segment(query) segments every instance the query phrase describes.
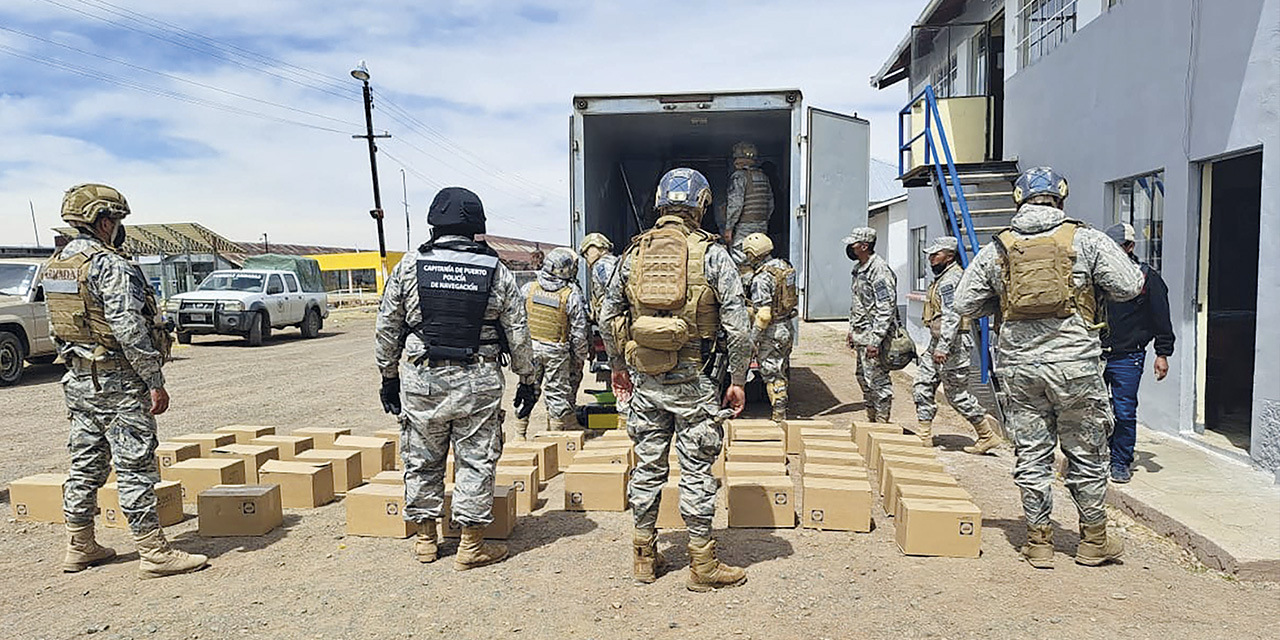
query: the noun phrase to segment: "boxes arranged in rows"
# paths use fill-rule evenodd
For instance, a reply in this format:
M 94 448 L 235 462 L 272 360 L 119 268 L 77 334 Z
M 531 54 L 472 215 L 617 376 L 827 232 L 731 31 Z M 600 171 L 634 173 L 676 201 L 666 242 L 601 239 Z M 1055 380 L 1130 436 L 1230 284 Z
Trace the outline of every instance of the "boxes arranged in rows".
M 904 554 L 911 555 L 974 558 L 980 556 L 981 528 L 981 511 L 975 504 L 957 500 L 933 500 L 921 498 L 902 498 L 896 521 L 896 542 Z
M 558 457 L 559 467 L 562 472 L 572 464 L 577 453 L 582 450 L 585 443 L 585 434 L 581 431 L 549 431 L 536 433 L 533 437 L 534 441 L 549 441 L 556 442 L 558 446 Z
M 156 449 L 157 462 L 162 478 L 165 478 L 166 468 L 177 462 L 200 457 L 200 444 L 189 442 L 182 442 L 164 441 L 159 443 Z
M 283 521 L 280 486 L 273 485 L 220 485 L 201 491 L 198 497 L 199 534 L 206 537 L 251 536 L 265 535 L 281 525 Z
M 210 458 L 219 458 L 242 459 L 245 464 L 245 483 L 250 484 L 258 484 L 258 469 L 269 460 L 279 460 L 278 448 L 273 446 L 244 444 L 232 444 L 211 450 Z
M 484 537 L 491 539 L 504 539 L 509 538 L 514 529 L 517 518 L 515 491 L 509 486 L 495 485 L 492 512 L 493 521 L 484 529 Z M 461 536 L 462 526 L 452 519 L 452 489 L 446 489 L 442 515 L 442 536 L 448 538 L 456 538 Z
M 289 461 L 269 460 L 259 470 L 259 478 L 262 483 L 279 485 L 282 505 L 286 508 L 316 508 L 334 500 L 333 464 L 327 461 Z
M 185 516 L 183 509 L 182 493 L 180 483 L 175 481 L 162 481 L 154 485 L 156 504 L 160 526 L 170 526 L 181 522 Z M 108 483 L 98 491 L 98 502 L 105 526 L 113 528 L 128 528 L 128 522 L 120 507 L 118 483 Z
M 246 482 L 245 462 L 238 458 L 198 458 L 181 461 L 170 466 L 167 479 L 180 482 L 183 503 L 197 504 L 199 494 L 207 489 L 220 485 L 240 485 Z
M 627 494 L 626 489 L 628 477 L 627 467 L 619 464 L 575 464 L 565 472 L 564 509 L 568 511 L 625 511 L 627 507 Z
M 538 456 L 537 465 L 539 476 L 539 480 L 544 482 L 549 480 L 560 473 L 560 466 L 558 458 L 559 446 L 556 442 L 527 442 L 513 443 L 504 447 L 504 454 L 508 451 L 534 451 Z
M 784 476 L 735 477 L 731 475 L 727 482 L 729 527 L 766 528 L 790 528 L 795 526 L 795 505 L 793 484 L 791 478 Z
M 333 467 L 334 492 L 339 495 L 363 484 L 361 452 L 356 450 L 330 449 L 321 448 L 308 450 L 298 454 L 295 459 L 304 462 L 331 462 Z
M 310 437 L 290 435 L 265 435 L 252 440 L 249 444 L 276 447 L 279 455 L 279 460 L 286 461 L 293 461 L 299 453 L 313 448 L 313 441 Z
M 527 515 L 536 509 L 540 487 L 538 476 L 538 468 L 532 467 L 499 466 L 496 470 L 495 479 L 495 485 L 510 486 L 514 492 L 517 515 Z
M 314 448 L 333 448 L 333 443 L 337 437 L 351 434 L 351 428 L 319 427 L 306 427 L 293 430 L 292 435 L 312 438 Z
M 350 535 L 378 537 L 405 538 L 415 533 L 415 525 L 404 520 L 404 490 L 403 486 L 384 484 L 369 484 L 349 490 L 343 501 L 346 509 L 346 533 Z
M 871 515 L 872 493 L 871 486 L 866 480 L 850 479 L 816 478 L 806 476 L 803 480 L 803 523 L 806 528 L 859 532 L 869 532 L 871 528 Z
M 37 522 L 60 523 L 65 522 L 63 510 L 63 486 L 70 476 L 60 473 L 42 473 L 15 480 L 9 485 L 9 500 L 14 518 L 21 522 Z
M 661 529 L 685 529 L 686 525 L 679 511 L 679 490 L 678 486 L 679 476 L 672 476 L 661 490 L 657 527 Z
M 904 430 L 899 426 L 894 424 L 884 423 L 862 422 L 856 421 L 852 423 L 853 435 L 853 440 L 865 457 L 868 456 L 869 448 L 869 433 L 876 432 L 902 434 Z
M 177 436 L 170 438 L 171 441 L 197 443 L 200 448 L 200 457 L 210 457 L 213 449 L 229 445 L 235 443 L 235 435 L 226 433 L 194 433 Z
M 340 450 L 353 450 L 361 453 L 361 463 L 362 479 L 367 479 L 384 470 L 391 470 L 395 468 L 395 461 L 394 446 L 391 441 L 382 438 L 346 435 L 342 435 L 335 438 L 332 448 Z
M 235 442 L 239 444 L 252 444 L 252 440 L 264 436 L 276 434 L 276 428 L 271 426 L 237 425 L 229 425 L 214 429 L 215 433 L 227 433 L 232 434 L 235 438 Z

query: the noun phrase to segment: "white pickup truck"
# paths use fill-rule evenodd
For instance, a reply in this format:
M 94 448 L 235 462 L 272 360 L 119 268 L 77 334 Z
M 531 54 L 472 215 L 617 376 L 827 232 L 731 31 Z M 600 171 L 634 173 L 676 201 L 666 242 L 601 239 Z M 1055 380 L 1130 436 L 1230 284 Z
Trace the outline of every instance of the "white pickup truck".
M 195 290 L 170 297 L 165 306 L 167 315 L 175 324 L 178 343 L 190 345 L 193 335 L 223 334 L 244 336 L 250 346 L 260 346 L 274 328 L 297 326 L 304 338 L 312 338 L 318 335 L 328 314 L 328 302 L 326 293 L 303 291 L 296 273 L 280 270 L 226 270 L 212 272 Z
M 12 385 L 20 381 L 24 370 L 24 361 L 40 364 L 52 363 L 56 357 L 56 349 L 50 333 L 48 313 L 42 288 L 39 284 L 44 262 L 44 258 L 7 258 L 0 261 L 0 386 Z

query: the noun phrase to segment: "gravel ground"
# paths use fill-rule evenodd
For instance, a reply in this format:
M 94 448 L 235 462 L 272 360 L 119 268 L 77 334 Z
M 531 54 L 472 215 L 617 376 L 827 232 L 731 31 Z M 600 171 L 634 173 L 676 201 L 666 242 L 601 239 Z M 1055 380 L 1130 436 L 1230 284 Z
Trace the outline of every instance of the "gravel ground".
M 1280 638 L 1280 586 L 1239 582 L 1196 565 L 1182 550 L 1117 514 L 1127 547 L 1124 564 L 1099 568 L 1078 567 L 1068 557 L 1076 542 L 1074 508 L 1059 486 L 1057 566 L 1040 572 L 1017 560 L 1024 529 L 1008 451 L 980 458 L 959 451 L 972 440 L 956 414 L 944 407 L 937 422 L 944 462 L 985 511 L 981 559 L 905 558 L 894 545 L 892 519 L 877 517 L 874 533 L 856 534 L 799 530 L 718 530 L 723 559 L 749 568 L 750 581 L 740 588 L 695 595 L 683 589 L 687 559 L 682 532 L 663 532 L 660 545 L 673 567 L 652 586 L 631 585 L 628 514 L 561 512 L 563 479 L 557 476 L 542 490 L 548 499 L 533 515 L 521 519 L 511 542 L 512 558 L 492 567 L 460 573 L 451 569 L 452 542 L 444 547 L 445 561 L 421 566 L 411 556 L 411 541 L 345 537 L 343 504 L 287 512 L 284 527 L 263 538 L 201 539 L 193 517 L 167 531 L 183 548 L 211 555 L 211 568 L 196 574 L 142 582 L 135 578 L 136 556 L 125 532 L 100 528 L 100 539 L 122 552 L 115 563 L 71 576 L 59 572 L 62 526 L 4 521 L 0 526 L 0 636 L 16 638 L 426 638 L 679 638 L 693 636 L 743 638 Z M 371 352 L 372 311 L 336 312 L 318 340 L 302 341 L 295 330 L 282 331 L 263 348 L 246 348 L 237 339 L 197 338 L 194 346 L 180 347 L 167 371 L 174 405 L 160 420 L 161 438 L 236 423 L 276 425 L 282 433 L 306 425 L 348 426 L 360 434 L 395 425 L 380 410 Z M 21 387 L 0 389 L 0 481 L 66 468 L 66 424 L 56 366 L 33 368 Z M 861 415 L 861 401 L 839 325 L 805 325 L 793 361 L 793 413 L 845 422 Z M 913 416 L 908 378 L 898 377 L 895 418 Z

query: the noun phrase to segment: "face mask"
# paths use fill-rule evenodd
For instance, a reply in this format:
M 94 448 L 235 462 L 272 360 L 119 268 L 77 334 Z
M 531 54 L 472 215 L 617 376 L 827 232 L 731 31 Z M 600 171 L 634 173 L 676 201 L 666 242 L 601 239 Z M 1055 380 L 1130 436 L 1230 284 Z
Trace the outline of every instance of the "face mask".
M 846 254 L 848 258 L 852 261 L 857 261 L 858 258 L 855 252 L 852 244 L 846 246 Z
M 950 262 L 945 262 L 938 264 L 931 264 L 931 268 L 934 275 L 940 275 L 950 266 Z
M 125 241 L 126 237 L 125 227 L 123 223 L 117 223 L 115 231 L 111 243 L 113 247 L 118 249 L 122 247 Z

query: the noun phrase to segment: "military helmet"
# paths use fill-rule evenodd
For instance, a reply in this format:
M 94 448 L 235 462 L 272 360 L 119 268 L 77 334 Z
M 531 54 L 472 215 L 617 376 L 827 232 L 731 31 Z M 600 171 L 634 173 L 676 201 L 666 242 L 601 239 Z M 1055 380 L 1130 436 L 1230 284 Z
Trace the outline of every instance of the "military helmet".
M 67 223 L 93 225 L 102 215 L 118 220 L 128 216 L 130 211 L 127 201 L 119 191 L 107 185 L 91 183 L 75 185 L 65 193 L 62 204 L 61 217 Z
M 594 247 L 601 250 L 602 252 L 611 253 L 614 247 L 613 243 L 604 235 L 596 231 L 585 236 L 579 247 L 579 254 L 585 259 L 587 250 Z
M 749 142 L 743 141 L 735 144 L 732 149 L 732 155 L 735 160 L 740 159 L 749 159 L 755 161 L 758 157 L 758 151 L 756 145 Z
M 1068 184 L 1066 179 L 1050 167 L 1043 166 L 1031 168 L 1025 171 L 1019 176 L 1015 183 L 1013 197 L 1016 204 L 1020 206 L 1033 197 L 1040 195 L 1046 195 L 1053 196 L 1065 201 L 1068 195 Z
M 569 281 L 576 279 L 578 271 L 578 257 L 570 248 L 558 247 L 547 253 L 542 264 L 542 272 L 559 279 Z
M 463 187 L 446 187 L 438 192 L 428 210 L 427 223 L 441 232 L 463 235 L 484 234 L 486 230 L 484 209 L 481 201 L 475 193 Z
M 670 213 L 678 213 L 684 210 L 693 212 L 692 220 L 699 223 L 702 215 L 710 204 L 712 199 L 711 189 L 708 181 L 699 171 L 689 168 L 676 168 L 667 172 L 659 182 L 655 198 L 655 208 L 664 213 L 667 208 L 676 209 Z
M 772 241 L 769 236 L 763 233 L 756 232 L 747 236 L 743 242 L 743 249 L 749 259 L 753 262 L 758 262 L 769 256 L 773 250 L 774 246 Z

